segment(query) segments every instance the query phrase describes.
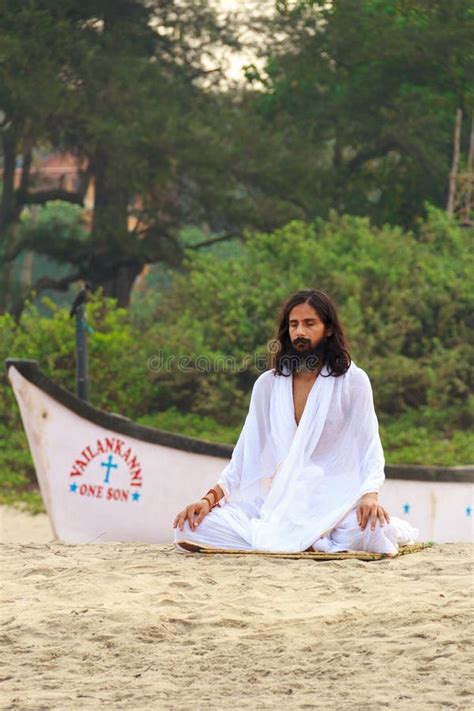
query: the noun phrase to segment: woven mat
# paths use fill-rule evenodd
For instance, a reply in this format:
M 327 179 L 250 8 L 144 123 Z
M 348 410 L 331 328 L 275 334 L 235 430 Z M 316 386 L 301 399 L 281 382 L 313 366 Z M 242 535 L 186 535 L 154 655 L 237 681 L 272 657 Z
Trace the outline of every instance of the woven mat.
M 308 559 L 323 561 L 335 560 L 354 559 L 366 561 L 379 560 L 389 558 L 393 558 L 412 553 L 414 553 L 433 546 L 433 542 L 423 543 L 417 543 L 409 545 L 400 546 L 398 553 L 394 554 L 384 553 L 373 553 L 361 551 L 348 551 L 331 553 L 317 552 L 298 552 L 294 553 L 257 551 L 251 550 L 227 549 L 215 548 L 183 540 L 178 542 L 180 546 L 190 553 L 209 554 L 243 555 L 266 556 L 275 558 Z

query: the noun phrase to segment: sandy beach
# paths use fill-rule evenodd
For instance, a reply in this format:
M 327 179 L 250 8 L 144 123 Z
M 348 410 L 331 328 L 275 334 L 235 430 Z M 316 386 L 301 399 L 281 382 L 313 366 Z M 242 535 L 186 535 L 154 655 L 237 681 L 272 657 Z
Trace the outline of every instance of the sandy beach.
M 192 556 L 176 553 L 172 545 L 125 544 L 71 545 L 41 542 L 51 533 L 46 519 L 2 510 L 1 568 L 2 572 L 0 705 L 2 709 L 74 709 L 85 708 L 130 709 L 362 709 L 371 708 L 418 709 L 472 709 L 472 545 L 444 544 L 393 560 L 366 562 L 352 560 L 321 562 L 250 556 Z M 21 519 L 23 542 L 18 542 Z M 10 529 L 14 520 L 16 536 Z

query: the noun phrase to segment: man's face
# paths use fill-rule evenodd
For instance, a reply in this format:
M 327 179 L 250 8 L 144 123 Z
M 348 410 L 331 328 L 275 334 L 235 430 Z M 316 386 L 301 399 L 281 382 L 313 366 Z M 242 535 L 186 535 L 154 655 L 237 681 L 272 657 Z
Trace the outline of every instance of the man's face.
M 313 349 L 321 342 L 325 335 L 330 335 L 330 331 L 326 332 L 326 328 L 324 323 L 313 308 L 307 302 L 293 307 L 289 315 L 289 334 L 293 347 L 297 353 L 302 353 Z

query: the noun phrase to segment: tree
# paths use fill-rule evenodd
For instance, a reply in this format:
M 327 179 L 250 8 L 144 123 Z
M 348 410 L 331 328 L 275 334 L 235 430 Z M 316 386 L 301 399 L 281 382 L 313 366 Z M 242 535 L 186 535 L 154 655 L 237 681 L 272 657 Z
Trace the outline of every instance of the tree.
M 439 0 L 334 0 L 330 3 L 312 0 L 292 2 L 281 0 L 274 18 L 262 20 L 267 36 L 273 38 L 263 50 L 267 57 L 264 72 L 249 68 L 250 80 L 263 82 L 265 91 L 259 106 L 269 122 L 286 122 L 310 143 L 328 147 L 333 157 L 329 166 L 323 165 L 325 191 L 315 196 L 315 202 L 332 205 L 337 211 L 370 215 L 378 224 L 387 221 L 410 225 L 422 212 L 425 199 L 444 207 L 451 152 L 452 124 L 456 109 L 461 106 L 470 117 L 474 104 L 472 77 L 474 73 L 474 54 L 473 50 L 474 16 L 471 0 L 455 0 L 447 4 Z
M 0 254 L 2 262 L 2 289 L 0 293 L 0 310 L 4 310 L 7 305 L 9 280 L 12 262 L 24 246 L 14 237 L 24 206 L 34 203 L 43 205 L 48 200 L 56 198 L 81 204 L 87 180 L 82 180 L 78 192 L 72 195 L 62 190 L 32 193 L 31 172 L 34 147 L 43 141 L 55 113 L 61 109 L 66 98 L 64 84 L 59 75 L 59 68 L 65 65 L 67 54 L 68 25 L 64 18 L 54 17 L 38 4 L 20 5 L 10 0 L 2 0 L 0 7 L 1 28 L 0 37 L 0 125 L 3 154 L 3 176 L 0 209 Z M 19 183 L 14 182 L 17 163 L 21 162 L 21 174 Z M 31 27 L 35 27 L 35 33 L 31 33 Z M 44 46 L 48 46 L 48 52 L 44 52 Z
M 2 0 L 2 59 L 0 66 L 4 173 L 0 225 L 4 282 L 8 282 L 11 263 L 26 245 L 17 238 L 19 220 L 25 205 L 58 199 L 82 204 L 88 180 L 94 179 L 95 199 L 90 240 L 86 243 L 71 236 L 63 240 L 59 234 L 54 239 L 45 231 L 27 244 L 39 253 L 72 264 L 72 271 L 55 284 L 61 289 L 84 277 L 126 305 L 133 281 L 145 263 L 162 259 L 176 265 L 182 256 L 176 233 L 183 207 L 177 179 L 181 137 L 202 120 L 203 80 L 219 69 L 204 66 L 204 57 L 212 57 L 219 43 L 237 44 L 230 25 L 225 26 L 205 1 L 174 3 L 156 0 L 150 4 L 134 0 L 80 2 L 76 0 L 36 0 L 19 10 L 13 0 Z M 34 146 L 49 145 L 71 152 L 86 166 L 78 191 L 35 191 L 30 177 Z M 21 181 L 15 186 L 15 169 L 18 153 L 23 153 Z M 26 31 L 35 26 L 35 34 Z

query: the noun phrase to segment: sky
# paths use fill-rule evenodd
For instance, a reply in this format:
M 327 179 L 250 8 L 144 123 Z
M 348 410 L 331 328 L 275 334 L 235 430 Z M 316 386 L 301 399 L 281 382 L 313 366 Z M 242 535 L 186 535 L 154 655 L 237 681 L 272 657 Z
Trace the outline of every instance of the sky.
M 242 53 L 225 53 L 229 63 L 229 69 L 227 73 L 230 80 L 241 82 L 245 82 L 242 70 L 243 66 L 252 62 L 260 67 L 263 63 L 248 49 Z M 217 4 L 221 7 L 223 11 L 237 11 L 244 14 L 256 8 L 262 13 L 266 11 L 270 14 L 275 4 L 274 0 L 217 0 Z

